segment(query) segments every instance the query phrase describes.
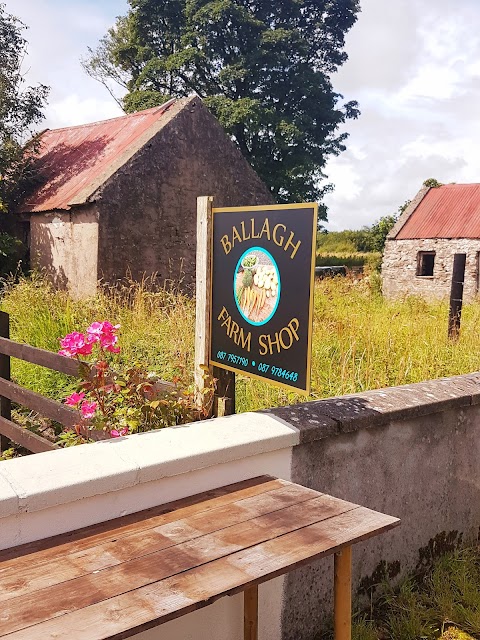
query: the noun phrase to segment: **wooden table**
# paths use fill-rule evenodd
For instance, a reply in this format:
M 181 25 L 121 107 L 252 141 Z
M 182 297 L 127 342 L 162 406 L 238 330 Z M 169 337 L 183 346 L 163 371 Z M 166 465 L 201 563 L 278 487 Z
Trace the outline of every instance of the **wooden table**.
M 221 488 L 42 541 L 0 551 L 0 636 L 13 640 L 100 640 L 125 638 L 208 605 L 223 596 L 244 592 L 244 640 L 257 640 L 258 584 L 326 555 L 335 553 L 335 627 L 337 640 L 350 639 L 351 613 L 351 545 L 398 525 L 400 520 L 286 481 L 264 476 Z

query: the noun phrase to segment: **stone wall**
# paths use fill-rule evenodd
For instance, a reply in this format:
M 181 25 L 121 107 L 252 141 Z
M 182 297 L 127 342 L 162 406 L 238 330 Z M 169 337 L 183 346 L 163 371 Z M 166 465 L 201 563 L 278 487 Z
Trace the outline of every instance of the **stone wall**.
M 128 269 L 135 280 L 146 274 L 157 273 L 160 281 L 169 280 L 180 282 L 187 291 L 195 282 L 196 218 L 196 200 L 198 196 L 211 195 L 215 197 L 214 206 L 235 206 L 273 203 L 272 195 L 227 136 L 218 122 L 197 97 L 176 103 L 164 116 L 165 124 L 152 140 L 109 180 L 99 195 L 100 228 L 99 247 L 99 276 L 108 282 L 124 277 Z
M 416 239 L 400 240 L 388 239 L 386 243 L 382 267 L 382 285 L 384 296 L 391 298 L 398 298 L 407 295 L 418 295 L 425 298 L 438 299 L 447 298 L 450 294 L 454 253 L 467 253 L 464 290 L 464 301 L 470 301 L 478 294 L 478 254 L 480 250 L 480 239 Z M 433 276 L 417 276 L 417 256 L 419 251 L 435 251 L 435 260 Z

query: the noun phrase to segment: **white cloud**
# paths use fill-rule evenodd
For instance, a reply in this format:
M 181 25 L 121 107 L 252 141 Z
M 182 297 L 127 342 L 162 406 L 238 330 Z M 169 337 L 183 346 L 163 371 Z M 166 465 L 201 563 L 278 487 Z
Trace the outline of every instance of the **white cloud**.
M 326 171 L 337 189 L 326 198 L 329 209 L 330 229 L 356 228 L 395 211 L 407 199 L 413 197 L 426 178 L 434 177 L 443 182 L 480 182 L 480 162 L 477 149 L 480 136 L 477 107 L 480 97 L 480 37 L 477 27 L 480 21 L 480 3 L 472 0 L 438 0 L 434 3 L 424 0 L 363 0 L 361 16 L 347 38 L 347 49 L 350 59 L 333 80 L 335 88 L 349 99 L 359 99 L 361 115 L 357 121 L 348 122 L 345 128 L 350 134 L 345 153 L 329 162 Z M 355 198 L 346 197 L 354 185 Z M 361 149 L 362 157 L 351 149 Z
M 87 76 L 79 60 L 86 55 L 88 46 L 95 47 L 100 39 L 114 22 L 116 16 L 125 13 L 127 6 L 126 0 L 105 0 L 98 4 L 88 0 L 75 0 L 67 2 L 56 0 L 5 0 L 7 11 L 21 19 L 28 27 L 25 36 L 28 42 L 28 55 L 24 64 L 26 82 L 31 85 L 42 83 L 51 87 L 45 121 L 41 124 L 41 128 L 48 127 L 53 128 L 99 120 L 121 114 L 121 110 L 100 84 Z
M 122 112 L 116 103 L 107 98 L 103 100 L 96 98 L 82 98 L 75 94 L 70 94 L 63 99 L 57 102 L 51 103 L 46 110 L 46 124 L 53 123 L 52 127 L 58 128 L 76 125 L 112 118 L 122 114 Z

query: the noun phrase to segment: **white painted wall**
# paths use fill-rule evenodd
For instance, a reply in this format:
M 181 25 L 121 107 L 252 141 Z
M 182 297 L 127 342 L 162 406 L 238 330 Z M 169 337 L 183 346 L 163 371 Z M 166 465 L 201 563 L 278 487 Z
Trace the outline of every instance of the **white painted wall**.
M 210 421 L 25 457 L 0 463 L 0 548 L 7 548 L 120 516 L 255 476 L 267 474 L 289 480 L 291 476 L 292 447 L 300 442 L 298 431 L 275 417 L 262 414 L 241 414 Z M 138 635 L 141 640 L 199 640 L 199 630 L 208 634 L 208 640 L 243 640 L 243 602 L 242 595 L 224 598 L 213 605 Z M 260 637 L 265 640 L 281 640 L 282 577 L 260 586 Z

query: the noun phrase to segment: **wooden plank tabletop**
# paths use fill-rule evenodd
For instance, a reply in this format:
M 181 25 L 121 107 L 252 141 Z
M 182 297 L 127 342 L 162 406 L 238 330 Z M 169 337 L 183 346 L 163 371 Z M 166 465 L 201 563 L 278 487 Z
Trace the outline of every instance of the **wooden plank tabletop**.
M 47 638 L 85 640 L 101 640 L 126 638 L 211 603 L 220 597 L 236 593 L 352 544 L 383 532 L 399 524 L 397 519 L 280 479 L 262 476 L 66 534 L 0 552 L 0 638 L 8 636 L 8 640 L 43 640 Z

